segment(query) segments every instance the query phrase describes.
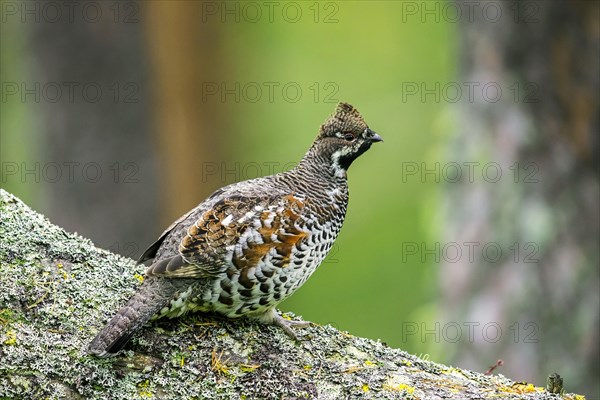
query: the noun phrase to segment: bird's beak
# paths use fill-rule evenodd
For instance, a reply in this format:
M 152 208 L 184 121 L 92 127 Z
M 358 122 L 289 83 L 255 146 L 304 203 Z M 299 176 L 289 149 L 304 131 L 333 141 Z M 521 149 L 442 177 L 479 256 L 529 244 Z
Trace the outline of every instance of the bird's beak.
M 367 129 L 367 139 L 372 143 L 378 142 L 382 142 L 383 141 L 382 137 L 370 129 Z

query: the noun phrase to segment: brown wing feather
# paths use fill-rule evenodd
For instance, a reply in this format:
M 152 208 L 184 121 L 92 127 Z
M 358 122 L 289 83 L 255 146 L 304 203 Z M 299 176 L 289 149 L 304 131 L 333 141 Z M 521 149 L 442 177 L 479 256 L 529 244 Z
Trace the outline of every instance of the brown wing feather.
M 273 264 L 281 268 L 285 267 L 290 263 L 292 251 L 295 246 L 299 246 L 309 233 L 298 228 L 297 223 L 301 216 L 304 206 L 304 202 L 292 195 L 287 195 L 280 200 L 279 206 L 282 206 L 282 210 L 272 215 L 274 211 L 263 211 L 260 216 L 261 223 L 258 232 L 261 238 L 262 242 L 248 242 L 247 247 L 242 249 L 234 254 L 232 261 L 234 265 L 240 269 L 250 268 L 262 260 L 273 250 L 280 256 L 271 260 Z
M 151 265 L 145 273 L 149 276 L 162 276 L 176 278 L 202 278 L 223 272 L 227 267 L 227 253 L 232 251 L 232 246 L 236 246 L 231 260 L 238 269 L 250 268 L 266 258 L 269 253 L 277 252 L 278 256 L 272 260 L 274 265 L 284 267 L 289 264 L 293 248 L 301 243 L 308 234 L 297 226 L 305 203 L 292 195 L 271 199 L 266 199 L 261 203 L 257 203 L 256 199 L 228 198 L 217 203 L 186 230 L 187 234 L 180 243 L 179 248 L 180 255 L 166 260 L 161 260 Z M 245 237 L 245 245 L 237 246 L 247 229 L 255 229 L 260 237 L 259 241 L 249 236 Z M 254 215 L 250 217 L 246 215 L 249 210 L 254 210 Z M 256 210 L 254 206 L 259 206 L 263 211 Z
M 195 209 L 192 209 L 181 217 L 172 223 L 161 235 L 140 257 L 137 262 L 139 264 L 143 263 L 148 260 L 153 259 L 156 255 L 157 252 L 162 244 L 166 238 L 176 226 L 187 218 L 191 213 L 195 211 Z
M 138 260 L 137 263 L 140 264 L 152 259 L 155 257 L 162 244 L 171 232 L 177 228 L 181 223 L 188 219 L 189 216 L 197 210 L 197 208 L 194 208 L 182 216 L 171 224 L 160 236 L 152 245 L 148 247 Z M 215 198 L 223 193 L 224 189 L 219 189 L 214 192 L 208 197 L 206 201 Z
M 162 259 L 150 265 L 145 272 L 147 276 L 167 276 L 172 278 L 176 278 L 180 277 L 183 278 L 197 275 L 198 271 L 196 266 L 185 261 L 181 255 L 178 255 L 173 257 Z

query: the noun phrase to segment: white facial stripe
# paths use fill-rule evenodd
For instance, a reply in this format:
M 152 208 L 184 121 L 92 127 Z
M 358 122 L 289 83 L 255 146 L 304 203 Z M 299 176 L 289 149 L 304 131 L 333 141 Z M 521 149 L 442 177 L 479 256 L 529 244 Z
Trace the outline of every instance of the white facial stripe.
M 337 162 L 341 157 L 346 155 L 354 151 L 353 147 L 351 146 L 347 146 L 349 147 L 344 147 L 336 151 L 332 154 L 332 160 L 336 161 Z
M 346 177 L 346 171 L 340 166 L 339 161 L 340 157 L 350 152 L 352 150 L 349 148 L 343 148 L 333 153 L 332 156 L 333 165 L 335 176 L 340 177 Z

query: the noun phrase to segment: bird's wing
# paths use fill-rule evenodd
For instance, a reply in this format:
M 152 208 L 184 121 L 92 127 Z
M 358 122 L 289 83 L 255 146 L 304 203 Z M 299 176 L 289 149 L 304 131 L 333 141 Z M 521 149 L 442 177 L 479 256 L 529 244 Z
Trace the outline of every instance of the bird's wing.
M 254 266 L 268 257 L 275 266 L 284 267 L 289 264 L 293 248 L 299 246 L 310 233 L 302 228 L 302 215 L 305 205 L 305 200 L 292 194 L 270 197 L 251 197 L 234 195 L 221 199 L 187 226 L 187 233 L 179 243 L 178 255 L 154 262 L 146 271 L 146 276 L 161 276 L 173 278 L 203 278 L 216 275 L 223 272 L 231 265 L 240 270 Z
M 145 251 L 140 257 L 136 263 L 141 264 L 146 261 L 154 259 L 160 247 L 170 233 L 181 223 L 187 219 L 194 210 L 194 208 L 187 213 L 178 219 L 170 225 L 152 245 L 148 247 Z
M 170 233 L 182 223 L 184 223 L 198 208 L 194 208 L 172 223 L 160 236 L 152 245 L 148 247 L 145 251 L 140 257 L 137 262 L 139 264 L 143 263 L 146 261 L 151 260 L 155 258 L 158 251 L 162 244 Z M 207 201 L 222 194 L 226 188 L 224 188 L 216 191 L 209 196 L 206 200 Z

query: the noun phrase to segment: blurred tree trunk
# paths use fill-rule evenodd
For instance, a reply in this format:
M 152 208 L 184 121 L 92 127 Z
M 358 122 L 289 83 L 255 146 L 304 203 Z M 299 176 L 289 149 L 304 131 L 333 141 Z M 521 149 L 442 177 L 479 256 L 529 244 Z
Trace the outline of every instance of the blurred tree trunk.
M 32 116 L 39 119 L 42 167 L 56 165 L 61 176 L 53 182 L 54 174 L 42 174 L 41 187 L 44 209 L 54 222 L 90 237 L 100 246 L 133 258 L 143 245 L 151 241 L 160 228 L 150 228 L 141 222 L 158 213 L 158 203 L 153 199 L 157 189 L 155 162 L 151 156 L 155 149 L 149 135 L 152 124 L 150 118 L 149 83 L 142 25 L 143 16 L 137 3 L 129 2 L 126 9 L 109 2 L 90 3 L 84 18 L 82 12 L 83 4 L 73 4 L 74 10 L 70 16 L 66 7 L 57 7 L 59 17 L 56 21 L 43 17 L 36 23 L 32 17 L 27 18 L 34 67 L 29 72 L 30 78 L 29 87 L 40 81 L 40 88 L 57 86 L 63 89 L 59 101 L 52 101 L 53 91 L 42 97 L 39 104 L 30 104 L 32 110 L 39 106 L 40 113 Z M 44 2 L 30 2 L 25 5 L 29 9 L 40 10 Z
M 202 2 L 179 2 L 154 1 L 145 3 L 148 15 L 147 32 L 154 73 L 156 121 L 155 132 L 159 151 L 161 188 L 160 197 L 161 207 L 160 220 L 164 227 L 199 203 L 219 185 L 206 177 L 206 161 L 219 160 L 219 140 L 225 131 L 225 122 L 219 116 L 220 108 L 213 102 L 206 102 L 202 95 L 205 82 L 215 82 L 223 68 L 222 64 L 224 57 L 219 54 L 220 37 L 219 30 L 223 24 L 212 24 L 202 23 Z
M 482 12 L 482 3 L 473 14 L 473 20 L 460 24 L 462 43 L 460 81 L 479 83 L 473 102 L 464 96 L 460 106 L 459 133 L 450 145 L 449 160 L 457 162 L 480 162 L 473 181 L 449 184 L 446 191 L 446 222 L 445 242 L 477 242 L 474 263 L 464 256 L 457 262 L 446 262 L 441 268 L 442 314 L 445 320 L 498 324 L 503 329 L 501 340 L 495 341 L 495 334 L 458 347 L 452 363 L 477 370 L 503 358 L 504 366 L 498 371 L 514 379 L 541 382 L 550 373 L 557 372 L 565 377 L 565 389 L 587 393 L 592 398 L 598 397 L 598 347 L 599 263 L 598 244 L 600 220 L 599 215 L 598 133 L 599 125 L 599 2 L 552 1 L 548 2 L 492 2 L 501 10 L 501 18 L 496 19 L 495 14 Z M 494 173 L 482 180 L 482 166 L 494 162 L 501 166 L 502 178 L 495 183 Z M 500 101 L 492 91 L 487 98 L 481 95 L 482 87 L 489 82 L 497 84 L 503 90 Z M 482 249 L 486 243 L 496 243 L 504 252 L 498 261 L 493 253 L 483 254 Z M 560 367 L 567 360 L 579 370 L 565 370 Z M 457 3 L 466 15 L 466 3 Z
M 62 177 L 51 182 L 53 169 L 40 173 L 44 210 L 56 223 L 92 238 L 98 246 L 135 258 L 176 218 L 201 201 L 219 184 L 202 178 L 203 164 L 207 159 L 219 159 L 218 146 L 224 128 L 216 108 L 202 103 L 202 82 L 216 79 L 215 74 L 220 71 L 217 32 L 222 24 L 207 25 L 199 22 L 201 2 L 183 2 L 175 5 L 162 1 L 143 3 L 139 2 L 76 4 L 69 18 L 67 7 L 57 7 L 62 13 L 57 22 L 46 17 L 37 22 L 29 15 L 27 21 L 35 63 L 25 87 L 32 88 L 39 81 L 42 95 L 38 105 L 28 101 L 31 109 L 39 108 L 41 147 L 40 169 L 57 164 Z M 53 92 L 44 97 L 44 89 L 62 87 L 62 97 L 55 102 L 51 99 Z M 32 2 L 23 6 L 33 10 L 42 10 L 43 2 Z M 72 97 L 68 88 L 74 88 Z

